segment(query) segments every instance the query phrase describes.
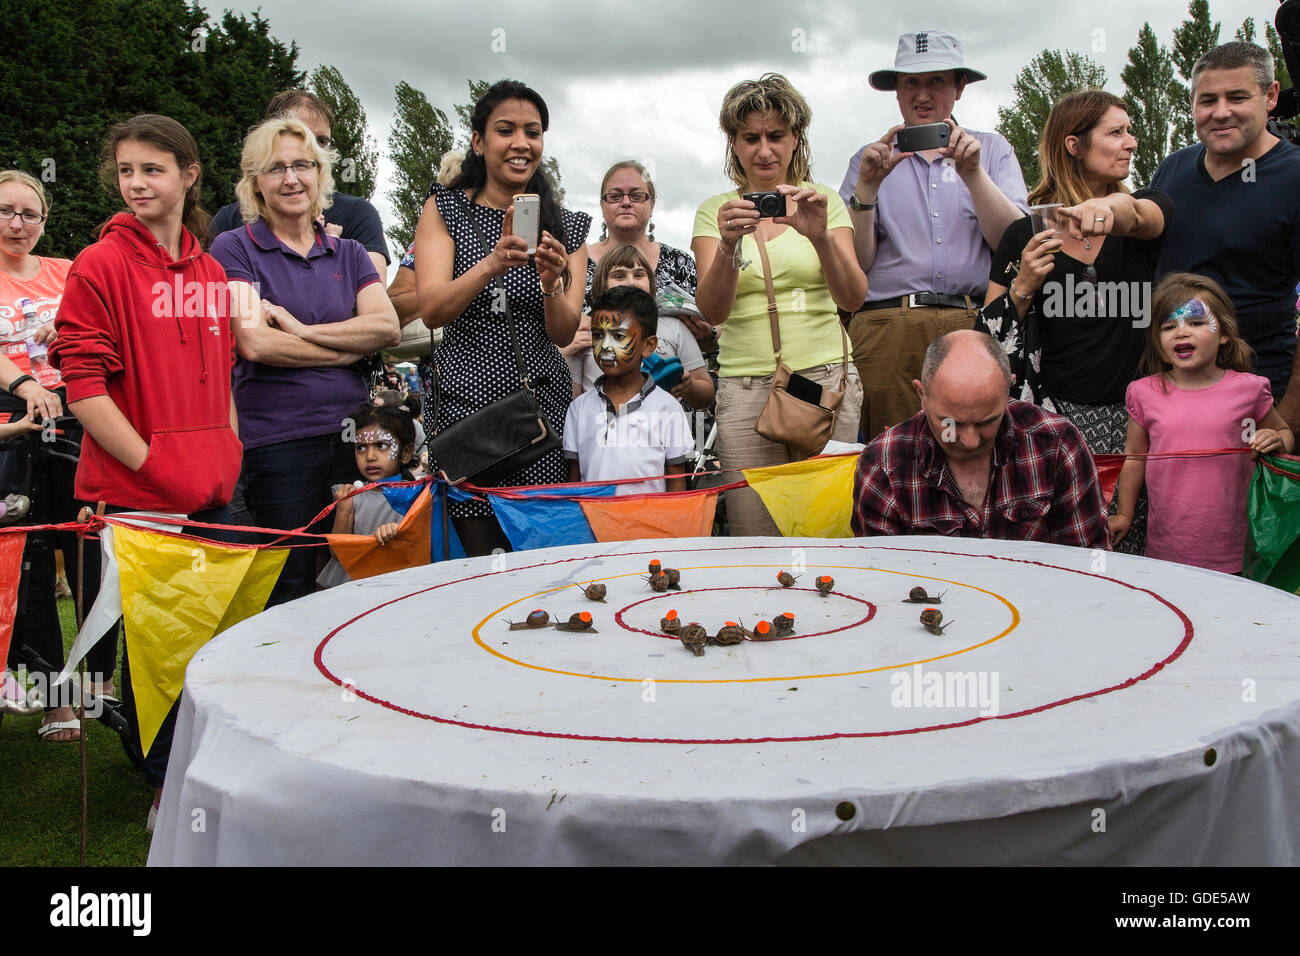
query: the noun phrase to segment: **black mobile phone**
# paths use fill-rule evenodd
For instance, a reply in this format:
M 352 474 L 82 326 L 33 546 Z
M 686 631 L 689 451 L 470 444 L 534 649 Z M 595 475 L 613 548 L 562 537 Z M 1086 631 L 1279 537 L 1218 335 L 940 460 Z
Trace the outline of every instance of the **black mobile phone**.
M 896 142 L 899 152 L 914 152 L 945 147 L 949 144 L 950 128 L 946 123 L 934 123 L 915 126 L 906 127 L 897 134 Z
M 823 389 L 821 385 L 796 373 L 792 373 L 789 378 L 786 387 L 787 392 L 793 397 L 814 405 L 821 405 Z

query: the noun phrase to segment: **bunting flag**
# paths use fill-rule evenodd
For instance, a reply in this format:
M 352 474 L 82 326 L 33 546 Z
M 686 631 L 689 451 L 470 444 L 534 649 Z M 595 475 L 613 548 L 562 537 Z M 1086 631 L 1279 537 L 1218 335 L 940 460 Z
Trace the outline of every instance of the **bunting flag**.
M 22 569 L 22 557 L 25 549 L 26 533 L 21 530 L 0 535 L 0 674 L 4 670 L 12 637 L 17 605 L 18 592 Z
M 783 465 L 743 470 L 744 477 L 759 496 L 784 537 L 850 538 L 854 474 L 859 458 L 856 454 L 838 456 L 825 456 Z
M 506 494 L 488 493 L 488 497 L 498 521 L 515 551 L 591 543 L 597 540 L 584 513 L 579 497 L 613 497 L 616 485 L 589 485 L 573 492 L 566 488 L 564 497 L 556 497 L 557 489 L 538 488 L 514 489 Z
M 706 537 L 711 535 L 718 494 L 712 492 L 688 491 L 680 492 L 580 500 L 582 511 L 596 540 L 600 542 L 631 540 L 647 538 Z
M 1112 499 L 1125 459 L 1123 454 L 1094 454 L 1093 458 L 1097 470 L 1102 499 L 1108 509 Z
M 1244 565 L 1244 576 L 1293 593 L 1300 593 L 1300 459 L 1275 456 L 1262 456 L 1252 478 L 1248 498 L 1248 536 Z
M 181 692 L 186 667 L 196 651 L 218 633 L 263 609 L 288 555 L 288 550 L 217 544 L 209 541 L 165 535 L 118 523 L 113 535 L 125 628 L 142 750 L 147 753 L 165 716 Z
M 391 489 L 404 494 L 390 495 L 390 489 L 381 489 L 395 511 L 405 511 L 395 536 L 385 545 L 378 544 L 372 534 L 325 534 L 336 558 L 353 581 L 389 572 L 429 564 L 432 556 L 431 530 L 432 494 L 429 486 Z

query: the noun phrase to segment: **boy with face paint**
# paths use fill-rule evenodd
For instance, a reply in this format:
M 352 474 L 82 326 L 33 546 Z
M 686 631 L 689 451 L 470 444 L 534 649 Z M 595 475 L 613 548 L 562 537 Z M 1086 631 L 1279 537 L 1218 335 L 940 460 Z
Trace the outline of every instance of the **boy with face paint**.
M 617 495 L 685 490 L 685 478 L 659 478 L 663 475 L 681 475 L 694 450 L 688 420 L 679 403 L 641 370 L 641 362 L 655 351 L 658 314 L 654 298 L 637 287 L 623 286 L 608 289 L 595 300 L 591 325 L 592 355 L 601 373 L 594 388 L 577 397 L 570 406 L 565 423 L 563 446 L 569 465 L 569 480 L 590 482 L 639 477 L 657 479 L 617 486 Z

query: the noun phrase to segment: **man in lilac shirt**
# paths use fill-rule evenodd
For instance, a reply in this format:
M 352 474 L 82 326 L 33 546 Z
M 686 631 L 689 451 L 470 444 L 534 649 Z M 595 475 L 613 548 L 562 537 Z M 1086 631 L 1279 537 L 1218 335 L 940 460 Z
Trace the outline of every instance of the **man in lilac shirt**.
M 1019 165 L 1009 144 L 998 134 L 962 130 L 950 116 L 967 83 L 986 79 L 984 74 L 965 67 L 960 41 L 945 32 L 920 32 L 901 35 L 894 69 L 874 71 L 868 79 L 873 88 L 896 93 L 903 121 L 852 157 L 840 192 L 854 221 L 856 253 L 869 281 L 867 301 L 848 327 L 863 388 L 862 430 L 867 440 L 915 413 L 919 406 L 911 382 L 919 376 L 923 355 L 930 342 L 949 331 L 972 328 L 987 287 L 991 256 L 1007 226 L 1027 212 L 1027 193 Z M 946 122 L 951 134 L 946 148 L 900 153 L 894 144 L 898 132 L 906 127 Z

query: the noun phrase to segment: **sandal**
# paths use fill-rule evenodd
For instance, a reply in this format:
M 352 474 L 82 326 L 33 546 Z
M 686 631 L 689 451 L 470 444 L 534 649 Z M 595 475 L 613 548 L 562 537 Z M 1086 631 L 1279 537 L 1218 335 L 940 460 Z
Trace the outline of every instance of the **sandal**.
M 79 719 L 75 718 L 68 721 L 49 721 L 42 724 L 37 730 L 38 736 L 43 740 L 48 740 L 53 743 L 72 743 L 77 742 L 81 739 L 82 725 Z M 77 736 L 50 741 L 51 735 L 66 730 L 77 730 Z
M 4 507 L 0 508 L 0 525 L 16 524 L 24 519 L 30 511 L 30 500 L 28 496 L 17 494 L 6 495 L 0 503 Z
M 0 713 L 9 714 L 16 716 L 34 716 L 44 711 L 44 702 L 39 693 L 28 691 L 16 678 L 12 672 L 6 669 L 0 679 Z

